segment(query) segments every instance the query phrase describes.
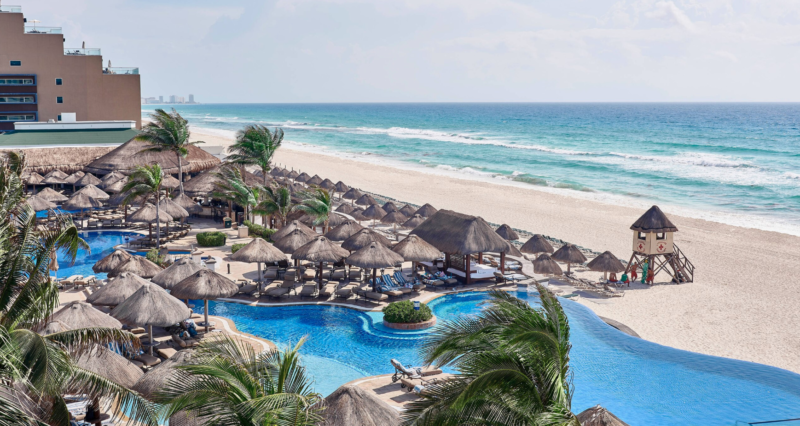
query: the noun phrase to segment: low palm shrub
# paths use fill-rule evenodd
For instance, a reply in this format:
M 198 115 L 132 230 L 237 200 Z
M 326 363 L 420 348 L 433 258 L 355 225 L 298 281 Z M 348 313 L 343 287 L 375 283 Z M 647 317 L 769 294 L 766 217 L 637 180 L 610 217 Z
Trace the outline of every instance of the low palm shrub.
M 244 243 L 238 243 L 232 245 L 232 253 L 235 253 L 247 244 Z
M 252 236 L 257 236 L 262 238 L 268 241 L 271 241 L 271 236 L 277 231 L 274 229 L 267 228 L 261 225 L 255 224 L 251 222 L 246 220 L 247 221 L 243 221 L 244 225 L 248 227 L 249 233 Z
M 146 259 L 162 267 L 166 266 L 166 256 L 160 255 L 160 251 L 156 248 L 151 248 L 146 254 Z
M 424 303 L 420 303 L 420 309 L 415 311 L 413 301 L 401 301 L 397 302 L 393 302 L 383 308 L 384 318 L 385 321 L 391 323 L 418 323 L 430 320 L 433 316 L 433 315 L 429 307 Z
M 224 246 L 226 243 L 226 235 L 222 232 L 216 231 L 214 232 L 204 232 L 196 234 L 197 241 L 199 246 L 204 247 L 213 247 Z

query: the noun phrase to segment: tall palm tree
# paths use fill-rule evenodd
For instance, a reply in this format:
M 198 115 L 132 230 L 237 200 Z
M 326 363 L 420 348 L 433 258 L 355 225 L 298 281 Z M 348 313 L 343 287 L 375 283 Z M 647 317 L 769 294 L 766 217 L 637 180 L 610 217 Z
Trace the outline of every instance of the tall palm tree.
M 227 158 L 227 161 L 238 164 L 245 165 L 255 165 L 261 169 L 263 176 L 263 185 L 267 186 L 268 174 L 271 169 L 271 160 L 278 148 L 280 147 L 284 137 L 283 129 L 277 128 L 272 133 L 266 126 L 258 125 L 248 125 L 238 132 L 236 136 L 236 143 L 228 148 L 230 154 Z
M 121 191 L 127 194 L 122 203 L 127 204 L 140 197 L 143 199 L 142 206 L 148 201 L 152 199 L 156 209 L 157 240 L 156 247 L 160 249 L 160 207 L 161 189 L 163 181 L 163 172 L 160 164 L 155 164 L 136 167 L 134 172 L 130 174 L 128 181 Z
M 256 205 L 259 198 L 259 187 L 251 188 L 246 183 L 241 169 L 229 163 L 220 167 L 219 171 L 215 174 L 218 180 L 214 185 L 213 197 L 225 200 L 233 204 L 241 206 L 244 210 L 244 215 L 246 220 L 250 219 L 249 215 L 250 209 Z
M 541 298 L 541 308 L 536 308 L 506 292 L 498 291 L 491 293 L 492 300 L 482 313 L 474 317 L 465 317 L 442 325 L 424 345 L 422 350 L 426 363 L 452 367 L 460 372 L 451 379 L 427 387 L 426 397 L 411 404 L 404 415 L 407 425 L 524 425 L 581 426 L 571 409 L 572 378 L 569 366 L 569 325 L 565 314 L 557 299 L 542 286 L 537 285 Z
M 254 209 L 254 213 L 273 216 L 277 217 L 279 228 L 286 224 L 287 217 L 291 212 L 294 207 L 290 190 L 286 187 L 273 182 L 272 186 L 265 186 L 261 188 L 260 193 L 261 197 L 258 204 Z M 266 217 L 264 217 L 264 223 L 266 226 Z
M 171 114 L 161 109 L 157 109 L 150 116 L 150 123 L 146 124 L 140 133 L 134 139 L 146 142 L 150 144 L 149 148 L 145 148 L 142 152 L 150 151 L 159 152 L 170 151 L 176 154 L 178 162 L 180 189 L 180 193 L 183 194 L 182 166 L 182 159 L 188 155 L 188 149 L 190 145 L 194 145 L 205 142 L 199 141 L 189 142 L 190 132 L 188 128 L 188 122 L 173 108 Z
M 330 193 L 324 189 L 316 187 L 301 193 L 302 202 L 294 208 L 304 212 L 311 217 L 315 226 L 323 225 L 323 233 L 327 232 L 330 216 L 333 211 L 332 199 Z
M 198 349 L 190 364 L 177 367 L 177 371 L 156 396 L 156 401 L 166 405 L 167 416 L 180 411 L 186 411 L 194 415 L 201 424 L 260 426 L 276 425 L 289 426 L 316 425 L 321 419 L 321 409 L 315 405 L 321 400 L 321 396 L 311 390 L 311 381 L 300 363 L 298 351 L 306 339 L 302 339 L 294 348 L 256 353 L 248 343 L 225 336 L 218 339 L 206 339 Z
M 59 303 L 59 290 L 49 275 L 50 254 L 59 249 L 64 259 L 74 260 L 80 248 L 89 249 L 69 216 L 51 212 L 57 219 L 45 229 L 37 229 L 35 212 L 24 202 L 22 181 L 19 176 L 24 166 L 24 156 L 10 155 L 0 161 L 0 424 L 36 424 L 69 425 L 69 413 L 62 395 L 81 393 L 118 400 L 124 407 L 130 407 L 129 417 L 150 425 L 157 425 L 154 407 L 136 393 L 75 365 L 76 357 L 94 349 L 98 345 L 106 345 L 113 342 L 139 348 L 139 340 L 128 332 L 100 327 L 71 330 L 45 335 L 32 331 L 47 321 Z M 27 404 L 18 403 L 22 398 Z

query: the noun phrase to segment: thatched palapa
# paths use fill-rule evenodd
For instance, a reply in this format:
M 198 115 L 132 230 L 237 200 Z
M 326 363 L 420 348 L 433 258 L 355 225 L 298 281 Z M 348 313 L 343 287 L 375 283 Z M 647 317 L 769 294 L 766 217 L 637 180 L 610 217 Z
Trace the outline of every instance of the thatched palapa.
M 45 199 L 36 195 L 28 198 L 26 201 L 31 208 L 35 211 L 40 211 L 54 209 L 58 207 L 55 204 Z
M 85 171 L 97 174 L 106 174 L 116 170 L 126 174 L 132 173 L 137 167 L 152 164 L 160 164 L 165 173 L 170 174 L 178 173 L 178 160 L 174 152 L 167 151 L 159 152 L 145 151 L 150 145 L 146 142 L 132 139 L 92 162 L 85 167 Z M 218 165 L 221 161 L 209 153 L 194 145 L 188 145 L 188 155 L 182 159 L 182 168 L 184 173 L 197 173 Z
M 41 182 L 44 184 L 52 185 L 61 184 L 66 184 L 65 179 L 55 175 L 48 175 L 50 176 L 45 176 L 43 181 Z
M 399 210 L 396 206 L 392 201 L 387 201 L 382 207 L 383 210 L 388 213 L 391 213 Z
M 92 198 L 99 200 L 106 200 L 110 198 L 108 194 L 101 190 L 96 186 L 92 184 L 88 184 L 76 193 L 82 193 L 87 195 Z
M 592 271 L 601 272 L 619 273 L 625 270 L 625 267 L 620 260 L 609 251 L 606 251 L 591 261 L 587 263 L 587 267 Z
M 412 217 L 414 216 L 417 209 L 413 207 L 408 204 L 406 204 L 397 211 L 399 211 L 408 217 Z
M 441 257 L 442 255 L 441 251 L 425 241 L 417 235 L 410 235 L 397 244 L 392 250 L 402 256 L 406 261 L 419 262 L 432 261 Z
M 482 252 L 503 252 L 506 248 L 506 241 L 501 237 L 480 217 L 467 215 L 447 210 L 441 210 L 410 232 L 417 235 L 444 253 L 466 255 Z
M 63 203 L 62 207 L 67 210 L 82 210 L 102 207 L 103 204 L 97 199 L 91 197 L 86 193 L 77 192 L 64 203 Z
M 323 179 L 318 176 L 319 175 L 314 175 L 314 176 L 310 178 L 305 182 L 307 185 L 311 185 L 318 186 L 323 182 Z
M 343 241 L 350 237 L 359 231 L 364 228 L 361 225 L 354 221 L 350 220 L 345 220 L 344 222 L 338 225 L 329 231 L 325 234 L 326 238 L 327 238 L 333 241 Z
M 162 223 L 167 223 L 172 221 L 174 219 L 162 208 L 158 209 L 158 216 L 156 213 L 156 208 L 152 203 L 147 203 L 142 207 L 140 208 L 134 213 L 128 217 L 128 222 L 151 223 L 155 223 L 158 221 Z
M 519 235 L 507 224 L 502 224 L 496 231 L 501 237 L 509 241 L 511 241 L 519 239 Z
M 83 301 L 73 301 L 52 314 L 48 321 L 56 321 L 61 323 L 72 329 L 79 329 L 95 327 L 101 327 L 122 329 L 122 325 L 118 320 L 96 309 L 89 304 Z
M 359 208 L 355 209 L 350 213 L 349 214 L 353 219 L 359 222 L 367 220 L 369 220 L 369 218 L 365 217 L 363 214 L 363 209 Z
M 393 212 L 389 213 L 381 218 L 379 222 L 386 224 L 400 224 L 404 223 L 409 219 L 405 215 L 398 211 Z
M 75 183 L 76 186 L 97 185 L 101 185 L 102 181 L 90 173 L 86 173 L 78 180 Z
M 65 183 L 74 185 L 86 174 L 82 171 L 76 171 L 70 175 L 65 179 Z
M 86 301 L 94 305 L 113 306 L 120 304 L 132 295 L 148 282 L 135 274 L 127 272 L 123 272 L 119 274 L 107 284 L 101 287 L 86 298 Z
M 569 273 L 572 263 L 580 264 L 586 261 L 587 259 L 580 250 L 575 245 L 567 243 L 560 248 L 552 255 L 552 259 L 560 262 L 568 264 L 568 271 Z
M 170 175 L 167 175 L 163 177 L 162 182 L 162 188 L 170 189 L 174 189 L 179 187 L 180 185 L 180 181 L 176 178 Z
M 527 242 L 523 244 L 520 250 L 523 253 L 537 254 L 542 253 L 553 253 L 554 249 L 544 236 L 537 234 L 531 237 Z
M 202 299 L 204 302 L 205 332 L 209 332 L 208 310 L 209 312 L 208 301 L 233 296 L 238 292 L 239 288 L 233 281 L 207 268 L 203 268 L 174 286 L 171 290 L 171 295 L 185 299 Z M 282 252 L 280 255 L 285 257 Z
M 370 269 L 391 267 L 403 262 L 403 257 L 388 248 L 381 243 L 373 242 L 366 246 L 349 255 L 347 259 L 347 263 L 358 267 Z
M 372 204 L 363 212 L 363 216 L 364 216 L 370 219 L 377 220 L 383 218 L 387 213 L 377 204 Z
M 55 203 L 66 201 L 69 198 L 61 194 L 51 188 L 47 187 L 37 193 L 36 195 L 41 198 L 47 201 Z
M 343 193 L 348 191 L 349 190 L 350 190 L 349 186 L 348 186 L 341 181 L 338 181 L 335 185 L 335 191 L 338 192 Z
M 303 172 L 294 179 L 296 183 L 297 182 L 304 183 L 311 179 L 311 176 L 304 172 Z
M 326 178 L 319 185 L 319 187 L 328 191 L 332 191 L 335 190 L 336 186 L 335 185 L 331 180 Z
M 159 206 L 164 211 L 174 219 L 185 218 L 189 216 L 189 212 L 170 198 L 165 199 L 160 201 Z
M 39 174 L 35 172 L 32 172 L 28 174 L 23 176 L 23 180 L 29 185 L 37 185 L 42 183 L 44 179 L 44 177 Z
M 111 151 L 114 147 L 80 146 L 72 146 L 68 147 L 60 146 L 49 148 L 26 148 L 21 150 L 26 154 L 26 164 L 25 171 L 33 173 L 44 174 L 54 170 L 58 170 L 67 173 L 73 173 L 81 170 L 88 164 Z M 10 152 L 12 150 L 1 150 L 0 154 Z M 18 148 L 12 151 L 20 151 Z
M 630 426 L 600 405 L 597 406 L 587 409 L 577 415 L 578 420 L 582 426 Z
M 292 180 L 296 179 L 299 175 L 299 172 L 295 171 L 290 171 L 289 173 L 285 175 L 285 177 Z
M 133 256 L 126 251 L 118 249 L 100 260 L 93 265 L 92 270 L 96 273 L 108 273 L 113 271 L 117 267 L 130 259 Z
M 207 197 L 217 190 L 216 184 L 220 182 L 220 178 L 216 175 L 220 172 L 220 166 L 215 166 L 192 178 L 184 182 L 184 193 L 190 196 Z M 249 172 L 245 172 L 244 178 L 246 183 L 249 185 L 263 184 L 263 179 Z
M 650 209 L 634 222 L 630 229 L 636 231 L 646 233 L 678 232 L 678 228 L 674 225 L 660 209 L 657 205 L 653 205 Z
M 398 412 L 371 392 L 354 385 L 343 385 L 323 400 L 325 420 L 319 426 L 337 426 L 348 425 L 371 426 L 400 426 L 403 422 Z
M 350 200 L 354 200 L 358 199 L 362 197 L 362 193 L 356 188 L 351 188 L 347 191 L 346 191 L 342 198 Z
M 304 260 L 316 263 L 325 262 L 336 262 L 345 258 L 349 255 L 348 251 L 332 242 L 323 236 L 319 235 L 303 246 L 294 251 L 292 255 L 292 259 Z
M 368 228 L 363 228 L 342 242 L 341 248 L 351 251 L 356 251 L 367 246 L 373 242 L 377 242 L 387 247 L 391 247 L 391 242 L 384 236 Z
M 274 246 L 284 253 L 289 254 L 293 253 L 298 248 L 303 246 L 309 242 L 314 238 L 306 233 L 299 229 L 295 229 L 279 240 L 275 241 Z
M 134 364 L 123 357 L 102 346 L 98 345 L 93 349 L 84 353 L 77 358 L 76 363 L 78 367 L 88 370 L 105 378 L 119 385 L 129 388 L 133 386 L 144 374 L 141 369 Z
M 299 229 L 310 237 L 314 237 L 318 235 L 317 233 L 308 227 L 297 220 L 292 220 L 273 234 L 271 238 L 274 242 L 281 239 L 296 229 Z
M 357 199 L 355 203 L 358 205 L 367 206 L 371 206 L 377 204 L 377 202 L 371 195 L 367 194 L 363 194 L 362 196 Z
M 111 274 L 116 276 L 124 272 L 130 272 L 143 278 L 151 278 L 163 269 L 162 268 L 149 260 L 142 256 L 132 256 L 131 258 L 123 263 L 113 270 Z
M 101 178 L 101 185 L 103 186 L 108 185 L 117 181 L 121 179 L 127 178 L 128 177 L 124 174 L 117 171 L 111 171 L 113 172 L 107 174 Z
M 542 254 L 533 261 L 534 273 L 546 275 L 562 275 L 563 273 L 559 265 L 547 254 Z
M 427 218 L 433 216 L 438 210 L 431 205 L 426 203 L 426 204 L 421 207 L 413 213 Z
M 139 393 L 145 398 L 150 399 L 169 382 L 179 366 L 190 364 L 195 356 L 195 351 L 192 349 L 185 349 L 178 352 L 151 369 L 138 380 L 131 388 L 133 390 Z M 174 425 L 171 421 L 169 425 Z
M 119 193 L 123 190 L 125 185 L 127 184 L 127 180 L 125 179 L 120 179 L 108 185 L 104 186 L 104 188 L 106 192 L 115 193 Z
M 193 200 L 185 194 L 180 194 L 173 198 L 173 201 L 185 209 L 188 213 L 193 214 L 202 212 L 202 206 L 199 205 Z
M 257 263 L 259 276 L 262 282 L 263 278 L 261 267 L 261 263 L 270 263 L 283 261 L 287 260 L 286 254 L 268 242 L 261 238 L 254 238 L 253 240 L 230 256 L 230 260 L 239 262 L 252 263 Z
M 415 215 L 400 225 L 405 228 L 413 229 L 420 225 L 428 219 L 426 218 L 415 214 Z
M 178 260 L 168 267 L 154 275 L 150 281 L 165 289 L 169 290 L 177 284 L 198 271 L 202 269 L 202 266 L 193 261 L 189 256 Z
M 354 209 L 354 207 L 349 204 L 342 203 L 335 211 L 338 212 L 346 214 L 347 214 L 351 213 Z

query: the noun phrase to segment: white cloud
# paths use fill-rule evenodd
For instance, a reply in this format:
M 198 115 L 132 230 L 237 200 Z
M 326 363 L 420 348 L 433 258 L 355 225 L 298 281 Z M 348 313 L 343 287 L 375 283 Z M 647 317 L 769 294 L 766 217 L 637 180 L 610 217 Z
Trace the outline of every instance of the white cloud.
M 695 31 L 696 29 L 694 24 L 684 11 L 679 8 L 673 1 L 660 1 L 655 4 L 655 9 L 645 14 L 648 17 L 662 19 L 678 25 L 689 31 Z

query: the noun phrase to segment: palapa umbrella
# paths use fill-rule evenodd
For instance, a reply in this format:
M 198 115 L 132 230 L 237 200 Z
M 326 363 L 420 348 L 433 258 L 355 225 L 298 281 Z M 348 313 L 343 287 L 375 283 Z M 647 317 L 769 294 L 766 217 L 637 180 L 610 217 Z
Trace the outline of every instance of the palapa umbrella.
M 51 250 L 50 255 L 50 262 L 48 266 L 48 270 L 56 272 L 56 281 L 57 279 L 57 272 L 59 269 L 57 254 L 56 250 Z
M 294 180 L 299 176 L 299 172 L 295 171 L 291 171 L 284 177 Z
M 43 179 L 42 183 L 47 183 L 48 180 L 56 180 L 59 181 L 55 183 L 64 183 L 64 180 L 69 177 L 68 176 L 67 174 L 59 170 L 52 170 L 44 176 L 44 181 Z
M 55 204 L 37 195 L 29 197 L 26 201 L 31 208 L 35 211 L 39 211 L 56 209 L 57 207 Z
M 88 303 L 83 301 L 73 301 L 56 311 L 50 316 L 49 321 L 54 321 L 59 322 L 65 325 L 70 329 L 79 329 L 96 327 L 100 327 L 121 329 L 122 325 L 119 321 L 109 315 L 98 310 L 93 307 Z
M 283 169 L 282 169 L 279 167 L 275 167 L 270 170 L 269 174 L 274 177 L 278 177 L 283 176 Z
M 225 298 L 235 295 L 239 289 L 237 285 L 231 280 L 218 273 L 206 268 L 203 268 L 175 285 L 171 290 L 171 295 L 175 297 L 186 299 L 202 299 L 204 302 L 204 319 L 205 331 L 209 332 L 208 309 L 208 301 L 220 298 Z M 281 256 L 285 258 L 283 253 L 278 252 Z
M 405 228 L 413 229 L 415 228 L 427 220 L 428 219 L 419 215 L 415 214 L 415 215 L 403 223 L 401 226 Z
M 158 209 L 158 214 L 155 206 L 151 203 L 147 203 L 127 218 L 128 222 L 149 223 L 149 235 L 152 240 L 152 224 L 157 222 L 163 223 L 167 223 L 173 220 L 172 217 L 161 208 Z M 160 231 L 158 237 L 160 240 Z
M 38 329 L 37 333 L 44 336 L 46 335 L 64 332 L 71 330 L 67 325 L 57 321 L 50 321 L 42 327 Z
M 330 191 L 335 190 L 335 185 L 331 180 L 326 178 L 319 185 L 320 188 Z
M 326 238 L 327 238 L 333 241 L 343 241 L 353 235 L 360 230 L 364 229 L 361 225 L 354 221 L 350 220 L 345 220 L 344 222 L 338 225 L 329 231 L 325 234 Z
M 387 201 L 382 207 L 382 209 L 388 213 L 391 213 L 399 210 L 396 206 L 392 201 Z
M 80 210 L 83 214 L 83 210 L 102 207 L 102 203 L 98 200 L 88 195 L 87 193 L 77 192 L 70 197 L 66 202 L 62 204 L 62 207 L 67 210 Z
M 143 278 L 151 278 L 163 269 L 162 268 L 149 260 L 142 256 L 132 256 L 131 258 L 121 264 L 111 272 L 116 276 L 123 272 L 131 272 Z
M 274 246 L 286 254 L 292 254 L 295 250 L 311 241 L 314 237 L 311 236 L 299 229 L 295 229 L 287 235 L 280 239 L 274 242 Z M 295 260 L 295 266 L 298 264 L 297 260 Z
M 523 253 L 537 254 L 542 253 L 553 253 L 554 249 L 544 236 L 537 234 L 531 237 L 519 250 Z
M 305 183 L 308 185 L 312 185 L 319 186 L 323 181 L 324 180 L 317 175 L 314 175 L 314 176 L 308 179 Z
M 118 180 L 126 177 L 127 176 L 117 171 L 114 171 L 110 173 L 105 175 L 101 180 L 102 184 L 105 185 L 115 182 Z
M 125 179 L 119 179 L 117 181 L 105 186 L 105 191 L 111 193 L 119 193 L 123 190 L 125 185 L 127 184 L 127 180 Z
M 91 173 L 87 173 L 74 183 L 76 186 L 97 185 L 101 185 L 103 182 L 92 174 Z
M 185 209 L 188 213 L 193 214 L 201 213 L 203 209 L 202 210 L 202 206 L 198 205 L 194 200 L 184 194 L 179 194 L 173 198 L 173 201 Z
M 416 235 L 410 235 L 394 247 L 393 251 L 402 256 L 407 261 L 411 261 L 415 279 L 417 273 L 416 262 L 432 262 L 442 256 L 441 251 L 425 241 Z
M 165 327 L 171 326 L 191 317 L 192 311 L 185 304 L 156 285 L 151 283 L 145 283 L 141 288 L 123 302 L 117 305 L 110 314 L 124 324 L 131 326 L 147 326 L 151 342 L 150 353 L 152 357 L 154 340 L 152 326 Z
M 591 261 L 587 263 L 587 266 L 590 270 L 604 273 L 604 278 L 606 278 L 608 273 L 618 273 L 623 271 L 626 269 L 619 259 L 609 251 L 606 251 Z
M 261 267 L 261 263 L 270 263 L 283 261 L 287 261 L 286 254 L 262 238 L 255 238 L 235 253 L 231 255 L 230 259 L 238 262 L 253 263 L 257 263 L 260 281 L 264 281 Z
M 170 381 L 177 370 L 177 367 L 190 364 L 196 356 L 194 349 L 186 349 L 177 352 L 172 356 L 151 369 L 140 378 L 131 388 L 147 399 L 150 399 Z M 174 426 L 171 420 L 170 425 Z
M 378 203 L 377 202 L 371 195 L 367 194 L 363 194 L 356 200 L 355 204 L 365 206 L 370 206 L 375 205 Z
M 271 238 L 274 241 L 281 239 L 296 229 L 299 229 L 310 237 L 318 235 L 317 233 L 297 220 L 292 220 L 273 234 Z
M 311 177 L 307 173 L 303 172 L 294 179 L 296 181 L 294 182 L 304 183 L 308 181 Z
M 176 178 L 171 175 L 166 175 L 162 180 L 162 187 L 168 189 L 175 189 L 179 187 L 180 185 L 180 181 Z
M 39 174 L 35 172 L 33 172 L 28 175 L 24 177 L 24 181 L 29 185 L 37 185 L 42 183 L 44 179 L 44 177 Z
M 348 251 L 340 247 L 323 236 L 317 236 L 307 243 L 295 250 L 292 254 L 292 258 L 298 260 L 304 260 L 319 264 L 319 289 L 321 289 L 322 283 L 322 266 L 324 262 L 328 262 L 335 263 L 345 258 L 349 255 Z
M 80 190 L 76 193 L 83 193 L 93 198 L 100 200 L 106 200 L 110 198 L 108 194 L 101 190 L 93 184 L 86 185 Z
M 414 212 L 415 215 L 419 215 L 426 218 L 430 217 L 435 214 L 438 210 L 431 205 L 426 203 L 425 205 L 424 205 Z
M 563 273 L 559 265 L 547 254 L 542 254 L 538 257 L 532 261 L 535 273 L 539 274 L 548 275 L 562 275 Z
M 343 183 L 342 181 L 338 181 L 335 185 L 335 191 L 340 193 L 341 195 L 351 189 L 350 188 L 350 187 Z
M 334 211 L 342 213 L 347 214 L 351 213 L 354 209 L 350 204 L 342 204 Z
M 350 188 L 349 190 L 345 192 L 342 198 L 350 200 L 355 200 L 359 199 L 362 195 L 362 193 L 356 188 Z
M 380 219 L 381 223 L 388 224 L 392 224 L 394 233 L 397 239 L 397 225 L 405 222 L 409 219 L 406 216 L 398 211 L 393 212 L 389 213 Z
M 194 261 L 189 256 L 176 261 L 166 269 L 162 270 L 153 276 L 151 280 L 154 283 L 165 289 L 170 290 L 180 282 L 203 268 L 203 267 Z
M 587 409 L 577 415 L 578 420 L 582 426 L 630 426 L 600 405 L 597 406 Z
M 86 300 L 93 305 L 112 306 L 118 305 L 134 294 L 140 288 L 149 282 L 130 272 L 122 272 L 108 283 L 89 295 Z
M 399 412 L 380 399 L 371 391 L 366 390 L 354 385 L 343 385 L 323 400 L 325 408 L 323 414 L 325 419 L 319 426 L 364 425 L 377 426 L 400 426 L 402 422 Z
M 109 273 L 111 272 L 120 265 L 130 259 L 133 256 L 126 251 L 117 249 L 97 262 L 92 266 L 92 270 L 96 273 Z
M 55 175 L 47 175 L 49 176 L 45 176 L 44 180 L 41 182 L 44 184 L 55 185 L 62 184 L 66 184 L 65 179 Z
M 382 244 L 373 241 L 368 245 L 356 251 L 348 256 L 347 261 L 348 264 L 367 269 L 372 269 L 372 277 L 373 291 L 377 291 L 376 276 L 376 270 L 379 268 L 385 268 L 392 267 L 399 263 L 403 263 L 403 257 L 388 248 Z
M 587 259 L 580 250 L 575 245 L 567 243 L 560 248 L 552 255 L 552 259 L 563 263 L 567 263 L 568 267 L 568 273 L 570 272 L 570 268 L 572 263 L 580 264 L 586 261 Z
M 158 207 L 164 211 L 174 219 L 179 218 L 185 218 L 189 216 L 189 212 L 173 200 L 169 198 L 164 198 L 166 199 L 161 200 Z
M 143 375 L 142 370 L 126 358 L 102 346 L 98 345 L 92 349 L 81 354 L 75 361 L 77 366 L 83 369 L 90 371 L 126 388 L 133 386 Z M 99 396 L 95 396 L 92 402 L 92 407 L 96 417 L 92 418 L 87 417 L 83 420 L 99 426 L 102 421 L 101 409 Z
M 368 245 L 373 242 L 377 242 L 387 247 L 391 247 L 391 242 L 384 236 L 368 228 L 365 228 L 360 230 L 348 238 L 343 241 L 341 247 L 346 250 L 352 251 L 356 251 Z
M 76 171 L 64 179 L 65 183 L 74 185 L 73 186 L 73 191 L 76 184 L 76 182 L 82 178 L 85 174 L 83 171 Z
M 377 204 L 372 204 L 363 212 L 363 216 L 373 220 L 373 227 L 375 221 L 380 219 L 384 217 L 387 213 Z
M 55 203 L 66 201 L 69 198 L 65 196 L 52 189 L 52 188 L 47 187 L 37 193 L 37 196 L 47 201 Z
M 503 224 L 495 231 L 506 240 L 511 241 L 519 239 L 519 235 L 507 224 Z
M 413 207 L 408 204 L 405 204 L 404 206 L 399 209 L 399 211 L 408 217 L 413 217 L 417 209 Z
M 359 208 L 355 209 L 349 214 L 352 218 L 358 222 L 369 220 L 369 218 L 365 217 L 363 213 L 363 209 Z

